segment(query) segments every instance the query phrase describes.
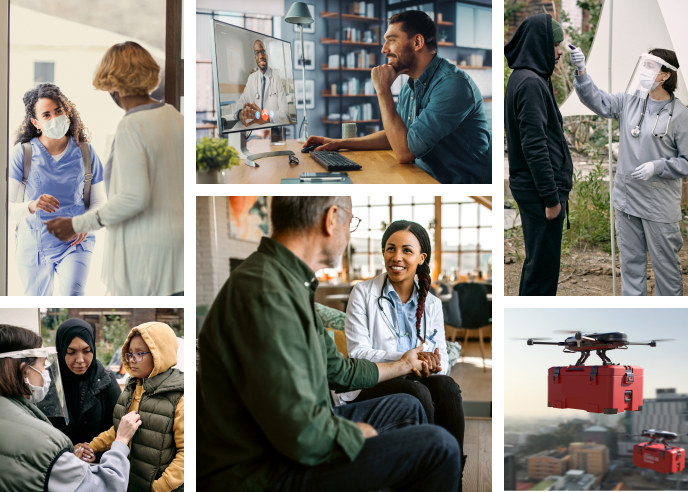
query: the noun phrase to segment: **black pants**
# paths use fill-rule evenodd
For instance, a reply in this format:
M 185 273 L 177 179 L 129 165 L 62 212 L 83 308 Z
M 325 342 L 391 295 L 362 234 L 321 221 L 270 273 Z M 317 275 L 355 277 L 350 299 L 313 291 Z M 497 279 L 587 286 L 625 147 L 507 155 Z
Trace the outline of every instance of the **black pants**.
M 444 375 L 435 375 L 427 378 L 413 379 L 396 378 L 379 383 L 372 388 L 364 389 L 354 401 L 356 403 L 385 396 L 397 394 L 406 394 L 416 397 L 421 403 L 424 409 L 429 423 L 443 427 L 456 439 L 462 452 L 464 443 L 465 422 L 460 387 L 452 377 Z
M 555 296 L 557 291 L 560 270 L 561 248 L 563 229 L 563 223 L 566 213 L 566 202 L 561 202 L 561 212 L 555 219 L 547 220 L 545 212 L 545 204 L 539 197 L 533 198 L 530 193 L 523 194 L 513 190 L 511 191 L 519 207 L 524 236 L 526 257 L 522 269 L 519 291 L 519 296 Z

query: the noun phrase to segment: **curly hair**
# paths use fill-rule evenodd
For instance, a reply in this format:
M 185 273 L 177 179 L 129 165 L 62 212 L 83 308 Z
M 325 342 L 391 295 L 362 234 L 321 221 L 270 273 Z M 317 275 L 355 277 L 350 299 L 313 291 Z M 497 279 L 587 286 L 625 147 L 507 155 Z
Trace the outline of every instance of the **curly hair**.
M 149 52 L 137 43 L 132 41 L 127 41 L 109 48 L 94 73 L 93 84 L 96 89 L 111 92 L 117 92 L 122 96 L 144 96 L 149 95 L 160 85 L 160 67 Z
M 425 261 L 416 267 L 416 274 L 418 278 L 418 305 L 416 311 L 416 324 L 417 336 L 421 343 L 425 342 L 421 336 L 420 327 L 426 300 L 431 284 L 431 274 L 429 265 L 431 256 L 431 244 L 429 236 L 426 230 L 420 224 L 410 221 L 400 220 L 391 223 L 384 233 L 382 240 L 382 250 L 384 255 L 385 246 L 390 236 L 396 232 L 401 231 L 410 231 L 418 240 L 421 248 L 421 252 L 427 255 Z
M 34 89 L 30 90 L 25 93 L 23 97 L 23 101 L 25 105 L 25 115 L 24 120 L 16 132 L 15 144 L 28 142 L 32 139 L 41 135 L 41 131 L 32 124 L 31 119 L 36 119 L 35 107 L 39 99 L 46 98 L 53 100 L 63 111 L 70 121 L 70 125 L 66 135 L 73 138 L 78 143 L 90 141 L 90 136 L 88 131 L 85 127 L 75 106 L 61 91 L 56 85 L 49 83 L 44 83 L 39 85 Z

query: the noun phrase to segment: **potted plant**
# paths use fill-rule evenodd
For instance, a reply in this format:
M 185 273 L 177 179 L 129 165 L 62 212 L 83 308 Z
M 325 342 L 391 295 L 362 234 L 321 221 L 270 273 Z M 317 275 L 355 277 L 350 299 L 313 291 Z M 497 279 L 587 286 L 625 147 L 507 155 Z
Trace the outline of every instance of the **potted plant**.
M 442 30 L 439 35 L 439 38 L 441 42 L 446 42 L 447 38 L 447 34 L 445 30 Z
M 215 184 L 219 183 L 219 173 L 223 170 L 240 164 L 239 154 L 234 147 L 229 147 L 227 139 L 202 137 L 202 139 L 197 141 L 196 150 L 197 184 Z

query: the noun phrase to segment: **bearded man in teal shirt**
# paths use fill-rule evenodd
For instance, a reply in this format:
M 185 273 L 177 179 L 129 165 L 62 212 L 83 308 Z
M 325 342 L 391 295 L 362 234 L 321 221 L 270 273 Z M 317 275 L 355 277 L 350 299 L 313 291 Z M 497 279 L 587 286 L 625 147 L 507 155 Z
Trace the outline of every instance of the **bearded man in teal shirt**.
M 314 144 L 320 145 L 314 150 L 392 150 L 399 163 L 412 162 L 443 184 L 467 183 L 486 184 L 492 181 L 491 137 L 483 107 L 483 99 L 479 89 L 466 73 L 437 54 L 436 28 L 433 20 L 423 12 L 410 10 L 391 16 L 382 52 L 389 60 L 388 64 L 373 68 L 371 74 L 378 98 L 384 130 L 359 138 L 339 139 L 311 136 L 303 147 Z M 391 87 L 400 74 L 406 74 L 410 77 L 399 94 L 398 104 L 395 108 Z

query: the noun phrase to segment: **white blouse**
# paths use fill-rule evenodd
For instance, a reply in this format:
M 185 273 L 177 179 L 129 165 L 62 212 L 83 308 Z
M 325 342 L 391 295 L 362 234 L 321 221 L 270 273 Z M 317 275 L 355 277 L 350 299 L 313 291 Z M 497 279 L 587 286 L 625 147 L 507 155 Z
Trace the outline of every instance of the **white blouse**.
M 98 210 L 100 225 L 95 210 L 73 218 L 73 227 L 76 233 L 107 227 L 102 275 L 108 294 L 120 296 L 133 295 L 140 296 L 169 295 L 183 291 L 184 253 L 183 117 L 172 105 L 157 103 L 139 106 L 127 112 L 117 128 L 109 161 L 104 171 L 104 179 L 109 201 Z

